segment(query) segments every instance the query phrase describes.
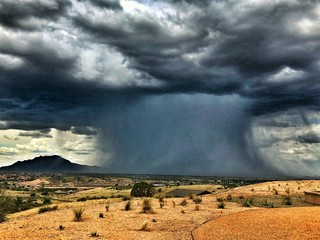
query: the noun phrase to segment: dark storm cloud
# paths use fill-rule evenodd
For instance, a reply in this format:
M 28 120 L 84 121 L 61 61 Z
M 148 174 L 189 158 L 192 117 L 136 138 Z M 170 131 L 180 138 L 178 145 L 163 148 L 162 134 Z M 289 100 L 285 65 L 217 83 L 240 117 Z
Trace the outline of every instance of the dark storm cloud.
M 186 31 L 179 35 L 172 34 L 160 23 L 150 17 L 133 19 L 129 17 L 123 17 L 123 21 L 114 22 L 101 21 L 82 15 L 74 16 L 74 23 L 94 36 L 93 41 L 110 45 L 115 47 L 126 57 L 130 67 L 145 73 L 165 83 L 164 88 L 155 90 L 171 92 L 210 92 L 218 94 L 236 93 L 249 97 L 257 98 L 257 104 L 253 106 L 253 114 L 260 114 L 272 111 L 283 110 L 300 105 L 318 104 L 318 97 L 310 89 L 310 83 L 314 89 L 319 89 L 319 71 L 317 65 L 319 61 L 320 39 L 319 33 L 312 31 L 308 34 L 304 34 L 304 27 L 299 28 L 299 22 L 306 18 L 318 23 L 318 19 L 314 11 L 315 2 L 269 3 L 258 5 L 225 1 L 227 2 L 208 2 L 206 7 L 189 5 L 190 10 L 203 10 L 197 15 L 192 13 L 179 22 L 191 31 Z M 185 58 L 185 54 L 201 54 L 197 60 L 189 61 Z M 291 71 L 290 82 L 286 81 L 286 68 Z
M 303 136 L 298 136 L 298 142 L 302 143 L 306 143 L 311 144 L 320 143 L 320 137 L 311 133 L 312 134 L 307 134 Z
M 71 131 L 73 134 L 82 135 L 97 135 L 97 131 L 89 128 L 88 127 L 84 127 L 82 126 L 80 127 L 73 127 L 72 126 Z
M 52 134 L 51 136 L 50 131 L 52 130 L 48 129 L 42 129 L 44 130 L 32 131 L 23 131 L 18 134 L 20 137 L 24 137 L 39 138 L 52 138 Z
M 38 131 L 53 128 L 78 134 L 93 135 L 98 133 L 87 131 L 90 125 L 104 134 L 100 136 L 105 143 L 101 148 L 107 153 L 111 152 L 113 169 L 133 169 L 137 163 L 146 167 L 140 171 L 161 172 L 181 166 L 181 173 L 185 170 L 196 173 L 193 163 L 202 158 L 200 169 L 212 167 L 212 161 L 217 165 L 211 172 L 234 174 L 237 168 L 245 175 L 245 164 L 253 171 L 261 166 L 260 171 L 268 169 L 267 163 L 253 159 L 260 159 L 249 145 L 252 138 L 248 132 L 252 117 L 299 107 L 304 108 L 319 108 L 320 42 L 319 3 L 315 1 L 277 1 L 250 3 L 246 1 L 140 1 L 152 10 L 135 10 L 130 13 L 117 1 L 108 0 L 68 1 L 57 0 L 20 2 L 7 0 L 0 2 L 0 129 L 18 129 L 26 131 Z M 250 99 L 244 104 L 230 101 L 242 110 L 236 111 L 226 103 L 217 103 L 217 99 L 202 102 L 206 98 L 202 93 L 218 95 L 223 99 L 228 96 Z M 193 104 L 183 98 L 172 97 L 184 93 L 189 94 L 202 103 L 195 108 L 200 114 L 187 119 L 184 112 L 193 110 Z M 220 121 L 229 124 L 216 136 L 208 135 L 209 130 L 214 132 Z M 146 101 L 156 96 L 165 99 L 154 105 L 147 105 Z M 287 127 L 284 122 L 269 123 L 281 127 Z M 211 128 L 211 122 L 204 122 L 206 117 L 216 123 Z M 170 123 L 165 120 L 171 114 Z M 159 108 L 158 115 L 153 112 Z M 186 100 L 189 106 L 183 106 Z M 200 111 L 203 106 L 207 111 Z
M 90 0 L 92 4 L 97 6 L 100 7 L 108 9 L 118 10 L 122 10 L 123 9 L 121 5 L 118 0 Z
M 47 20 L 54 21 L 58 19 L 61 15 L 65 13 L 67 6 L 70 6 L 70 2 L 63 0 L 41 1 L 20 1 L 2 0 L 0 4 L 0 23 L 4 26 L 15 29 L 15 28 L 27 30 L 35 30 L 40 27 L 37 23 L 41 20 Z

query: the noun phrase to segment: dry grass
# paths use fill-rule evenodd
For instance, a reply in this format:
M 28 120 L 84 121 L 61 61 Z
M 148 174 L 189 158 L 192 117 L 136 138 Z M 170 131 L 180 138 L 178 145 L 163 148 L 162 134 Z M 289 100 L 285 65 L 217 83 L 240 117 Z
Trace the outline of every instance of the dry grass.
M 202 201 L 200 211 L 195 210 L 196 205 L 190 200 L 188 206 L 179 206 L 182 199 L 174 198 L 167 200 L 167 204 L 160 208 L 158 200 L 153 199 L 155 214 L 141 214 L 142 202 L 141 198 L 131 200 L 134 207 L 132 211 L 124 211 L 126 202 L 120 199 L 96 200 L 83 202 L 63 203 L 58 204 L 58 210 L 44 214 L 38 214 L 38 209 L 33 209 L 23 212 L 9 215 L 9 220 L 1 224 L 0 229 L 0 239 L 13 239 L 17 240 L 32 239 L 36 240 L 45 239 L 89 239 L 93 230 L 99 232 L 99 239 L 107 239 L 120 240 L 124 239 L 133 240 L 137 239 L 154 240 L 173 240 L 177 239 L 190 240 L 191 231 L 206 221 L 212 219 L 218 220 L 223 219 L 228 215 L 248 210 L 251 214 L 256 207 L 245 208 L 235 202 L 229 202 L 224 210 L 216 208 L 217 205 L 216 196 L 226 199 L 228 194 L 232 194 L 232 200 L 237 199 L 241 194 L 246 198 L 250 198 L 254 193 L 254 202 L 258 202 L 258 197 L 278 197 L 282 200 L 284 196 L 288 195 L 285 189 L 290 188 L 290 196 L 302 194 L 306 190 L 313 190 L 320 185 L 320 181 L 298 181 L 289 181 L 287 182 L 273 182 L 242 187 L 231 191 L 226 191 L 222 193 L 202 197 Z M 286 212 L 284 219 L 289 224 L 292 215 L 294 220 L 295 214 L 303 216 L 312 208 L 299 208 L 300 213 L 287 212 L 294 208 L 287 209 L 274 208 Z M 85 221 L 81 222 L 73 222 L 73 209 L 81 207 L 85 208 Z M 320 225 L 316 220 L 314 225 L 305 220 L 305 222 L 300 222 L 299 228 L 303 229 L 312 233 L 313 229 L 319 229 Z M 226 229 L 225 225 L 217 225 L 206 232 L 209 237 L 212 232 L 218 232 Z M 141 231 L 142 223 L 148 221 L 148 231 Z M 273 195 L 272 190 L 273 185 L 279 190 L 279 196 Z M 260 216 L 252 215 L 252 222 L 259 220 Z M 249 226 L 249 230 L 258 226 L 245 225 L 241 231 Z M 228 226 L 232 225 L 232 218 L 226 220 Z M 106 212 L 105 207 L 107 202 L 110 206 L 109 212 Z M 102 211 L 105 215 L 105 218 L 99 218 L 98 216 Z M 60 224 L 64 227 L 63 231 L 59 230 Z M 98 189 L 94 193 L 101 195 Z M 273 211 L 274 209 L 264 209 L 266 211 Z M 247 238 L 232 238 L 235 239 L 249 239 Z M 242 221 L 239 217 L 236 222 Z M 275 201 L 270 198 L 268 202 Z M 296 200 L 292 198 L 294 205 Z M 151 221 L 156 218 L 156 222 Z M 267 219 L 265 224 L 269 224 Z M 264 228 L 273 230 L 269 227 Z M 181 209 L 185 212 L 183 215 Z M 320 215 L 317 212 L 316 217 Z M 254 188 L 254 192 L 250 189 Z M 309 225 L 310 229 L 306 229 Z

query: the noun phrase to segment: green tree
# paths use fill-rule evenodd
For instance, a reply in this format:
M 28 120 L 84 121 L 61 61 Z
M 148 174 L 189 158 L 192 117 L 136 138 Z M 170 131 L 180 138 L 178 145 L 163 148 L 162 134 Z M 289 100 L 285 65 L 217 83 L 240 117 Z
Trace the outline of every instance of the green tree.
M 2 222 L 6 220 L 6 218 L 7 214 L 11 212 L 13 207 L 14 207 L 14 202 L 12 198 L 5 195 L 5 191 L 4 190 L 0 188 L 0 222 Z
M 153 185 L 145 182 L 139 182 L 134 184 L 132 189 L 131 192 L 131 196 L 138 197 L 152 197 L 156 192 L 156 191 Z

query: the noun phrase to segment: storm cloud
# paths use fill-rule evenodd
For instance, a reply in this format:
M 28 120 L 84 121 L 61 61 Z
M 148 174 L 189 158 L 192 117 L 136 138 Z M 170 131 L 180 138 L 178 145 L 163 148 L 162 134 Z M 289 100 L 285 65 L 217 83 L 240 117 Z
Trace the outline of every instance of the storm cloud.
M 319 143 L 317 133 L 319 101 L 320 41 L 320 4 L 316 1 L 273 1 L 259 2 L 250 0 L 234 1 L 158 1 L 72 0 L 68 1 L 52 0 L 28 0 L 23 3 L 19 1 L 1 1 L 0 9 L 0 130 L 14 129 L 23 130 L 20 136 L 41 137 L 42 133 L 52 128 L 78 135 L 95 136 L 99 138 L 98 148 L 102 151 L 97 157 L 102 165 L 109 167 L 110 171 L 160 173 L 275 176 L 297 174 L 293 167 L 281 167 L 291 157 L 296 161 L 292 166 L 303 166 L 303 170 L 298 175 L 312 174 L 312 170 L 304 162 L 318 157 L 315 144 Z M 313 122 L 299 121 L 302 112 L 313 116 Z M 277 164 L 269 160 L 279 154 L 286 154 Z M 295 144 L 299 144 L 299 151 L 308 152 L 309 157 L 300 158 Z M 268 134 L 265 129 L 282 131 L 284 136 Z M 72 151 L 78 148 L 60 143 L 63 148 Z M 93 153 L 91 144 L 82 154 Z M 301 130 L 306 128 L 313 129 L 309 134 Z M 319 164 L 311 164 L 314 169 L 319 169 Z M 289 113 L 298 109 L 293 115 Z

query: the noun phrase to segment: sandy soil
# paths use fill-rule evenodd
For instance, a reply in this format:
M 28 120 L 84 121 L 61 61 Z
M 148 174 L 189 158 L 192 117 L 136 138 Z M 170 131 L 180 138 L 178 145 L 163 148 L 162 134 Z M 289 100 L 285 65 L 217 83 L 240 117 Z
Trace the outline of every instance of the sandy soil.
M 130 211 L 124 211 L 125 201 L 114 203 L 115 199 L 109 199 L 110 211 L 106 213 L 105 206 L 107 200 L 97 200 L 84 202 L 62 203 L 58 204 L 58 210 L 41 214 L 37 214 L 37 209 L 33 209 L 23 212 L 10 215 L 8 221 L 0 224 L 0 239 L 13 239 L 17 240 L 28 239 L 71 239 L 78 240 L 91 238 L 91 233 L 95 231 L 99 232 L 99 239 L 121 240 L 125 239 L 140 240 L 164 240 L 177 239 L 190 240 L 193 228 L 196 239 L 231 239 L 227 237 L 233 235 L 232 239 L 250 239 L 253 234 L 266 234 L 263 239 L 288 239 L 286 234 L 291 234 L 295 231 L 299 233 L 305 232 L 304 239 L 320 239 L 319 233 L 320 225 L 320 207 L 281 209 L 271 209 L 245 208 L 235 203 L 226 202 L 226 208 L 222 210 L 217 208 L 216 198 L 230 194 L 234 196 L 270 195 L 274 194 L 275 187 L 280 195 L 286 195 L 289 188 L 290 194 L 303 194 L 304 190 L 319 190 L 320 181 L 288 181 L 286 182 L 272 182 L 254 185 L 228 190 L 223 193 L 215 194 L 203 197 L 203 201 L 199 206 L 199 212 L 195 208 L 196 204 L 189 200 L 187 206 L 180 206 L 181 199 L 174 198 L 165 200 L 165 205 L 161 210 L 158 199 L 152 199 L 152 204 L 156 214 L 141 214 L 142 199 L 136 199 L 132 201 L 134 209 Z M 73 222 L 73 208 L 85 208 L 83 222 Z M 147 225 L 147 231 L 140 230 L 145 221 Z M 105 218 L 99 218 L 99 213 L 103 213 Z M 59 225 L 63 225 L 65 230 L 59 230 Z M 290 239 L 294 239 L 295 235 L 290 235 Z M 239 234 L 240 238 L 231 234 Z M 172 201 L 176 203 L 175 208 Z M 202 225 L 205 221 L 209 222 Z M 311 235 L 313 238 L 306 237 Z
M 154 239 L 158 240 L 181 239 L 190 240 L 192 228 L 193 229 L 209 219 L 239 211 L 243 208 L 234 203 L 227 203 L 226 209 L 223 210 L 217 209 L 217 203 L 215 197 L 211 196 L 207 197 L 203 197 L 203 201 L 199 206 L 200 210 L 196 212 L 195 208 L 196 204 L 189 200 L 187 206 L 180 206 L 181 199 L 165 199 L 166 204 L 161 210 L 157 199 L 152 199 L 152 203 L 156 214 L 146 214 L 140 213 L 141 209 L 142 199 L 136 199 L 132 201 L 135 209 L 131 211 L 124 211 L 125 202 L 110 203 L 110 211 L 106 213 L 105 206 L 105 201 L 89 201 L 82 203 L 70 203 L 60 204 L 58 210 L 41 214 L 37 214 L 36 210 L 31 210 L 27 212 L 12 215 L 8 221 L 0 224 L 0 233 L 1 239 L 80 239 L 89 239 L 93 231 L 98 231 L 99 235 L 99 239 L 105 239 L 120 240 L 127 239 L 142 240 Z M 73 208 L 82 207 L 85 209 L 83 222 L 73 222 Z M 145 221 L 148 223 L 147 231 L 140 230 Z M 99 212 L 104 213 L 104 218 L 99 218 Z M 63 225 L 65 229 L 59 231 L 59 225 Z M 172 201 L 177 204 L 174 208 Z
M 292 208 L 262 209 L 236 213 L 232 215 L 220 217 L 214 220 L 209 221 L 193 231 L 194 240 L 205 240 L 222 239 L 226 240 L 231 239 L 288 239 L 320 239 L 320 207 L 301 207 L 299 208 Z

